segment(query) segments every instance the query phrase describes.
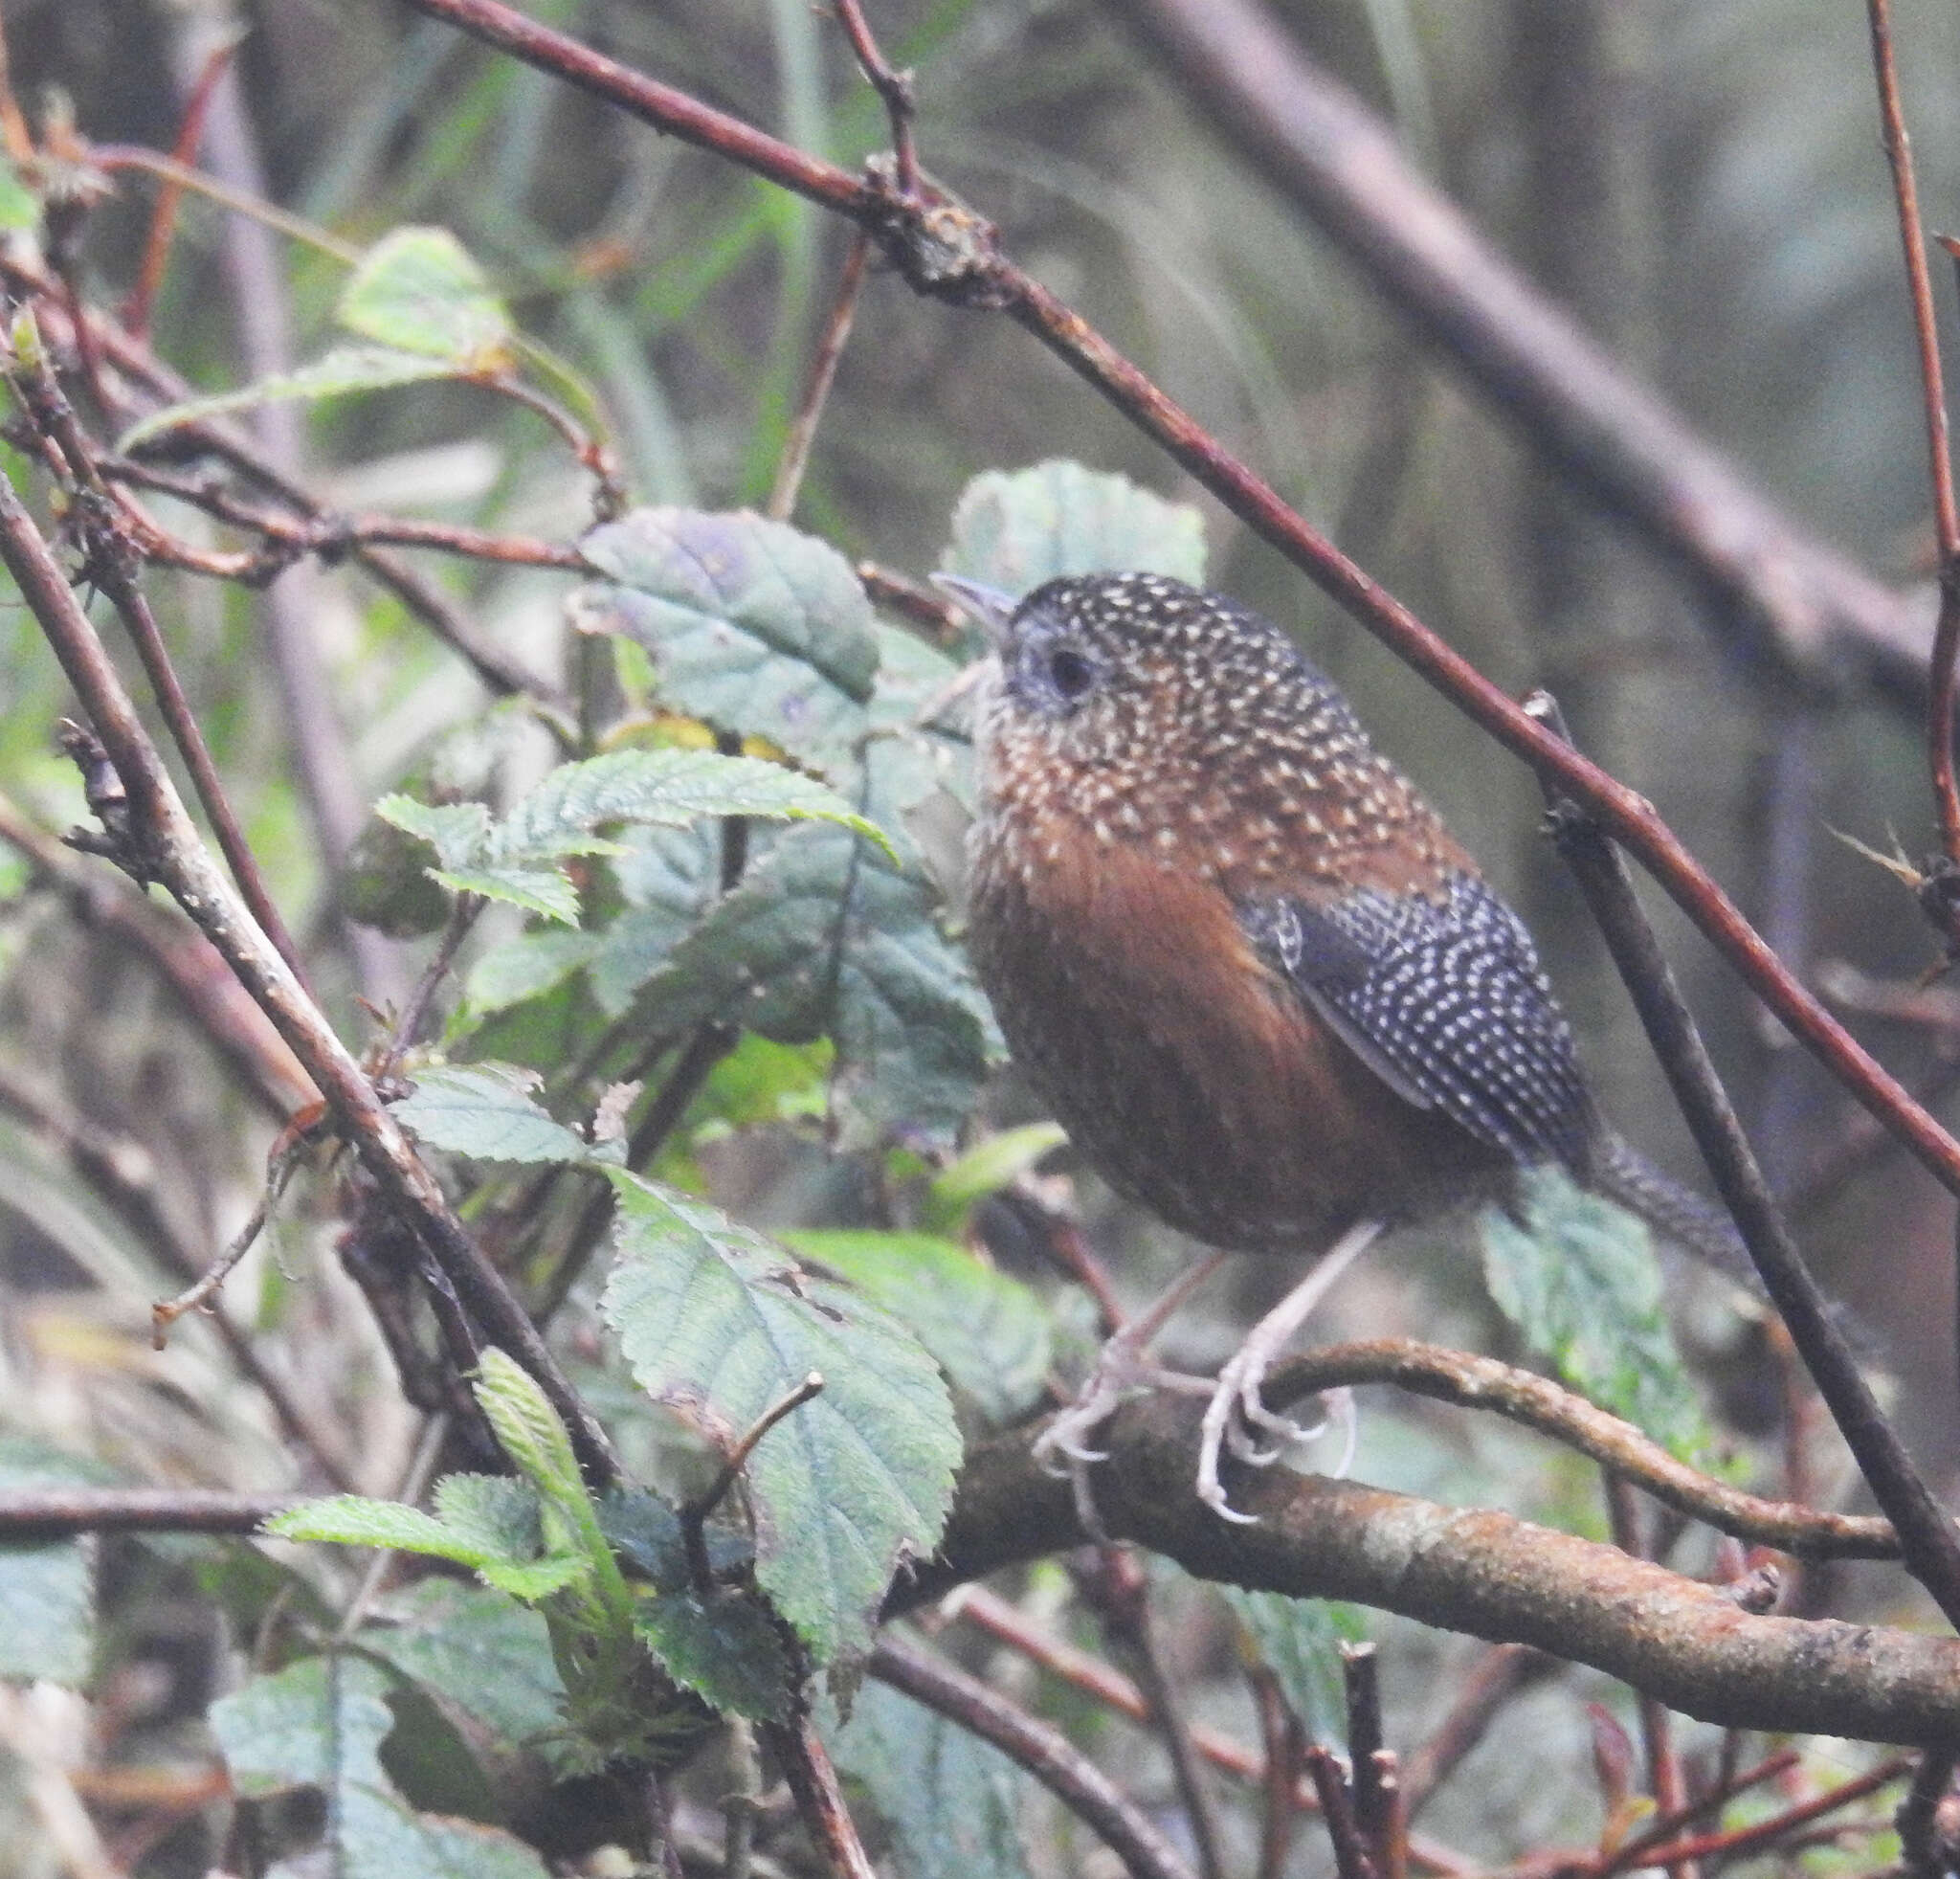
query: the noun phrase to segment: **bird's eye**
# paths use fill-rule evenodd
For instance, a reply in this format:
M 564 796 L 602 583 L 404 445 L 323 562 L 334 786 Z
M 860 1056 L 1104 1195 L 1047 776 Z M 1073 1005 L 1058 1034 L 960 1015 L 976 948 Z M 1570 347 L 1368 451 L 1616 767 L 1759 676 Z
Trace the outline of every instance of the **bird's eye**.
M 1073 701 L 1081 697 L 1093 684 L 1095 677 L 1094 667 L 1082 656 L 1063 646 L 1053 651 L 1049 659 L 1049 678 L 1058 695 L 1065 701 Z

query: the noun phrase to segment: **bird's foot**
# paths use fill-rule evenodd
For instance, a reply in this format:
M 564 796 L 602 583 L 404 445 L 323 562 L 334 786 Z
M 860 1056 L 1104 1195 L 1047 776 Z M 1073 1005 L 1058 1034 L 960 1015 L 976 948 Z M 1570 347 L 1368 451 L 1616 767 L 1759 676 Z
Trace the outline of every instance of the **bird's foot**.
M 1318 1439 L 1335 1425 L 1345 1430 L 1344 1451 L 1334 1474 L 1344 1476 L 1352 1463 L 1357 1424 L 1350 1392 L 1331 1391 L 1321 1398 L 1325 1410 L 1319 1423 L 1307 1428 L 1265 1407 L 1259 1387 L 1272 1363 L 1343 1271 L 1367 1247 L 1378 1230 L 1373 1222 L 1365 1222 L 1348 1232 L 1298 1286 L 1258 1323 L 1218 1375 L 1203 1417 L 1196 1492 L 1221 1518 L 1236 1524 L 1255 1524 L 1257 1518 L 1232 1509 L 1220 1478 L 1221 1456 L 1228 1448 L 1235 1458 L 1257 1466 L 1270 1465 L 1291 1447 Z M 1273 1440 L 1261 1443 L 1258 1431 Z

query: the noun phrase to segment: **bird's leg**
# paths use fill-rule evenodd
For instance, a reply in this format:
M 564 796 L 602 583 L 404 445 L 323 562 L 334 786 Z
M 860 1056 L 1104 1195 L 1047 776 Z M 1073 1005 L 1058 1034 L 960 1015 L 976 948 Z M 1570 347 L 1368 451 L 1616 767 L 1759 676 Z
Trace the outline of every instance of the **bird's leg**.
M 1339 1405 L 1314 1428 L 1305 1428 L 1265 1408 L 1258 1388 L 1269 1367 L 1339 1278 L 1379 1233 L 1380 1222 L 1365 1221 L 1348 1230 L 1298 1286 L 1262 1318 L 1220 1372 L 1203 1418 L 1197 1486 L 1198 1496 L 1226 1520 L 1248 1524 L 1255 1518 L 1231 1510 L 1218 1475 L 1221 1452 L 1228 1444 L 1236 1457 L 1258 1465 L 1270 1465 L 1287 1446 L 1324 1435 L 1330 1422 L 1343 1422 L 1348 1432 L 1345 1466 L 1351 1460 L 1354 1429 L 1351 1398 L 1339 1402 L 1346 1393 L 1328 1393 Z M 1248 1431 L 1254 1426 L 1280 1437 L 1280 1446 L 1262 1448 Z
M 1080 1469 L 1106 1456 L 1084 1445 L 1085 1439 L 1111 1416 L 1132 1389 L 1183 1381 L 1144 1362 L 1149 1345 L 1170 1317 L 1229 1256 L 1216 1253 L 1181 1274 L 1163 1293 L 1109 1338 L 1099 1354 L 1094 1372 L 1074 1402 L 1055 1418 L 1033 1445 L 1033 1458 L 1044 1466 L 1058 1455 L 1066 1465 L 1053 1471 L 1073 1473 L 1080 1483 Z

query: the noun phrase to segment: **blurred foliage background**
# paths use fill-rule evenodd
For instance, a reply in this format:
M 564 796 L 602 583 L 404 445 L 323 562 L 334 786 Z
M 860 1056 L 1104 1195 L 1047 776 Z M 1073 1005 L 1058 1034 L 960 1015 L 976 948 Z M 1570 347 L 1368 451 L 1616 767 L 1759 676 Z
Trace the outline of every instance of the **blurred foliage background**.
M 873 20 L 895 60 L 916 68 L 923 162 L 1001 225 L 1007 246 L 1506 688 L 1552 684 L 1589 751 L 1653 800 L 1793 963 L 1910 981 L 1931 955 L 1910 898 L 1827 831 L 1919 851 L 1928 827 L 1917 720 L 1860 679 L 1801 695 L 1748 659 L 1728 622 L 1545 468 L 1526 436 L 1427 350 L 1278 191 L 1219 142 L 1107 6 L 1084 0 L 874 0 Z M 1281 0 L 1298 42 L 1393 122 L 1407 153 L 1510 255 L 1807 526 L 1894 584 L 1926 583 L 1930 555 L 1919 397 L 1860 11 L 1782 0 Z M 636 500 L 733 507 L 765 496 L 847 238 L 814 210 L 380 0 L 5 0 L 13 85 L 37 114 L 57 88 L 89 139 L 167 147 L 212 44 L 241 34 L 233 178 L 356 243 L 407 220 L 446 224 L 491 268 L 524 326 L 600 388 Z M 1585 915 L 1539 838 L 1536 783 L 1265 550 L 1014 327 L 934 306 L 873 276 L 795 518 L 846 551 L 918 576 L 935 567 L 957 494 L 976 471 L 1065 454 L 1205 508 L 1214 582 L 1292 626 L 1530 919 L 1621 1129 L 1691 1180 L 1694 1161 Z M 326 708 L 361 803 L 393 787 L 485 702 L 465 670 L 357 576 L 306 569 L 279 583 L 321 650 L 325 695 L 301 698 L 266 650 L 267 597 L 162 572 L 149 585 L 253 840 L 350 1035 L 363 1024 L 353 996 L 399 997 L 417 956 L 399 945 L 335 941 L 333 831 L 292 764 L 294 707 Z M 149 1156 L 187 1239 L 214 1247 L 249 1206 L 270 1132 L 112 936 L 78 928 L 0 855 L 0 1058 Z M 235 1450 L 228 1480 L 284 1486 L 277 1432 L 192 1335 L 154 1361 L 141 1347 L 152 1281 L 57 1174 L 29 1129 L 0 1118 L 0 1390 L 36 1389 L 39 1434 L 117 1421 L 125 1453 L 192 1478 L 214 1427 Z M 534 415 L 440 385 L 348 400 L 308 414 L 297 440 L 325 499 L 568 540 L 590 519 L 585 481 Z M 801 145 L 853 165 L 885 142 L 884 119 L 830 23 L 805 0 L 535 0 L 529 11 Z M 1906 1433 L 1952 1488 L 1951 1211 L 1929 1178 L 1887 1154 L 1798 1220 L 1807 1244 L 1885 1349 Z M 193 197 L 155 316 L 156 349 L 198 384 L 216 389 L 319 347 L 342 268 L 301 243 L 274 242 Z M 362 1309 L 301 1212 L 250 1272 L 260 1327 L 303 1401 L 345 1420 L 363 1476 L 389 1481 L 411 1435 Z M 1772 1031 L 1681 921 L 1663 927 L 1773 1176 L 1796 1191 L 1844 1140 L 1851 1106 Z M 0 791 L 55 831 L 80 815 L 73 774 L 51 754 L 64 688 L 30 617 L 0 611 Z M 1960 16 L 1935 0 L 1901 0 L 1896 19 L 1924 199 L 1933 227 L 1960 220 Z M 489 638 L 540 667 L 562 658 L 562 576 L 446 562 L 430 568 Z M 1474 1338 L 1478 1300 L 1442 1273 L 1412 1308 L 1406 1266 L 1449 1255 L 1427 1243 L 1355 1286 L 1347 1317 Z M 724 1199 L 768 1222 L 808 1211 L 816 1148 L 801 1140 L 710 1163 Z M 89 221 L 84 274 L 106 301 L 131 284 L 153 187 L 126 175 Z M 1955 1027 L 1858 1019 L 1874 1049 L 1911 1081 L 1960 1049 Z M 1502 1837 L 1551 1832 L 1562 1797 L 1494 1780 L 1481 1799 Z M 1503 1495 L 1503 1443 L 1431 1449 L 1420 1467 Z M 1155 1238 L 1105 1201 L 1091 1216 L 1099 1244 Z M 1729 1393 L 1746 1427 L 1774 1420 L 1759 1382 Z M 1248 1271 L 1217 1338 L 1278 1277 Z

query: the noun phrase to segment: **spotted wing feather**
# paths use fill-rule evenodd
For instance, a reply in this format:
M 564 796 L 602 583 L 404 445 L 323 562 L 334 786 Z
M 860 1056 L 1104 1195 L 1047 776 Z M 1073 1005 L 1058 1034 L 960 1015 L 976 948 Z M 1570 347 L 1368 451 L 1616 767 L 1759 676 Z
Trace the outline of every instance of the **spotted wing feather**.
M 1523 1164 L 1552 1160 L 1584 1168 L 1596 1128 L 1569 1031 L 1521 921 L 1479 878 L 1453 872 L 1443 900 L 1361 887 L 1325 905 L 1289 897 L 1244 907 L 1240 919 L 1261 952 L 1342 1038 L 1404 1098 L 1420 1107 L 1438 1109 Z

